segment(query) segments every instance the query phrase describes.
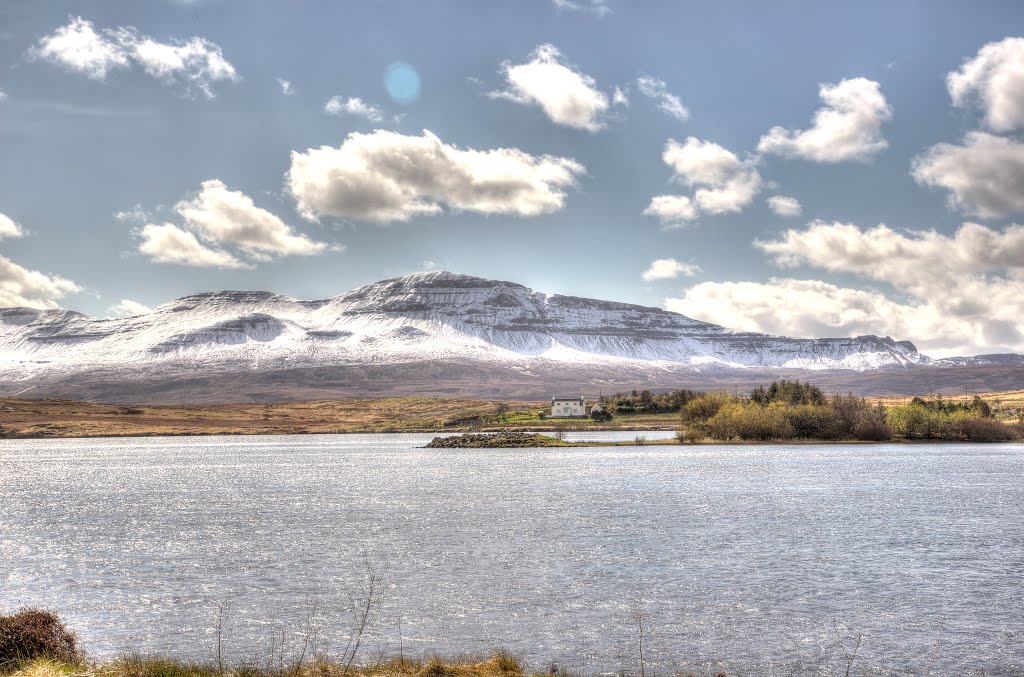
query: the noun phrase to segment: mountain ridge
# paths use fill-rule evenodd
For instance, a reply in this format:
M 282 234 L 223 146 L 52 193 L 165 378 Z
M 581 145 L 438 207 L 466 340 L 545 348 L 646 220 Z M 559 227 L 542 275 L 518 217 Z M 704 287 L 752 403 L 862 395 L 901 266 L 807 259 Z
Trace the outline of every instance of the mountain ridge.
M 22 393 L 61 395 L 102 383 L 98 393 L 124 388 L 143 394 L 161 392 L 168 384 L 218 374 L 226 378 L 243 374 L 253 381 L 267 381 L 261 397 L 275 397 L 270 375 L 290 374 L 288 392 L 302 391 L 303 379 L 316 382 L 327 374 L 349 374 L 353 383 L 369 380 L 370 370 L 402 390 L 401 372 L 410 373 L 409 365 L 433 365 L 437 373 L 436 390 L 444 391 L 446 383 L 477 383 L 479 393 L 501 392 L 502 384 L 560 382 L 645 382 L 666 378 L 727 382 L 743 371 L 880 373 L 943 364 L 920 354 L 912 342 L 877 336 L 807 339 L 734 331 L 660 308 L 535 291 L 521 284 L 446 272 L 430 272 L 383 280 L 326 299 L 304 300 L 267 291 L 220 291 L 191 294 L 165 303 L 148 313 L 120 319 L 99 319 L 68 310 L 0 309 L 0 396 Z M 1009 365 L 1013 360 L 988 356 L 986 364 Z

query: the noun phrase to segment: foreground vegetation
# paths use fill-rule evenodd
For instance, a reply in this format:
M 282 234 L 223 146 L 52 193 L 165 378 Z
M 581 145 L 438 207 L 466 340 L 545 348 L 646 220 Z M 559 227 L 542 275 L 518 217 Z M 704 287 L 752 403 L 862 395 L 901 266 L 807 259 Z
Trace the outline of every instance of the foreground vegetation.
M 353 637 L 342 653 L 332 656 L 319 649 L 312 629 L 306 632 L 298 647 L 287 656 L 283 643 L 278 651 L 271 645 L 269 654 L 232 666 L 224 662 L 218 625 L 218 641 L 213 659 L 205 663 L 184 661 L 167 657 L 130 654 L 105 662 L 90 662 L 79 646 L 77 636 L 52 612 L 39 609 L 24 609 L 10 616 L 0 616 L 0 677 L 223 677 L 227 675 L 234 677 L 519 677 L 527 675 L 552 677 L 560 672 L 554 663 L 545 672 L 527 672 L 518 658 L 506 651 L 499 650 L 484 658 L 465 657 L 453 660 L 443 660 L 435 656 L 425 659 L 378 655 L 371 664 L 357 659 L 371 609 L 379 600 L 372 591 L 365 602 L 367 611 L 353 630 Z M 638 638 L 640 655 L 640 676 L 644 675 L 643 652 L 644 635 L 641 631 Z M 713 677 L 727 677 L 724 671 L 716 670 Z
M 74 633 L 52 612 L 38 609 L 24 609 L 10 616 L 0 615 L 0 677 L 446 677 L 555 677 L 582 674 L 566 671 L 553 662 L 543 672 L 527 670 L 519 658 L 502 649 L 482 658 L 463 657 L 446 661 L 435 656 L 424 659 L 406 657 L 399 648 L 399 655 L 388 657 L 382 652 L 367 661 L 360 652 L 370 616 L 379 599 L 371 588 L 370 597 L 360 601 L 366 613 L 358 614 L 348 644 L 339 654 L 330 654 L 318 645 L 315 626 L 310 625 L 295 646 L 285 649 L 283 634 L 280 645 L 271 644 L 266 655 L 258 651 L 249 659 L 233 665 L 224 660 L 220 623 L 215 634 L 217 644 L 207 662 L 187 661 L 156 655 L 126 654 L 108 661 L 91 661 L 81 649 Z M 638 612 L 633 615 L 636 622 L 635 657 L 627 671 L 625 656 L 618 671 L 619 677 L 657 675 L 652 666 L 645 666 L 646 641 L 644 615 Z M 841 652 L 835 656 L 833 674 L 850 675 L 864 636 L 858 634 L 847 649 L 847 638 L 840 638 Z M 728 677 L 725 669 L 715 668 L 709 671 L 676 671 L 678 677 L 693 677 L 697 674 L 713 677 Z

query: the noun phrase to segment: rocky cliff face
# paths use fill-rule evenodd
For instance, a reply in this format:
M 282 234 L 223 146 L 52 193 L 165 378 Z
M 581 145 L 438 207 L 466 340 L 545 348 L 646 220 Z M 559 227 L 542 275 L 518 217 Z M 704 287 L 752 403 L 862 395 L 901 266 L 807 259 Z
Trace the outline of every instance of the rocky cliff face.
M 198 372 L 247 373 L 294 369 L 393 365 L 434 361 L 527 371 L 542 363 L 619 370 L 633 368 L 707 371 L 718 369 L 769 368 L 866 371 L 928 364 L 911 343 L 872 336 L 837 339 L 798 339 L 737 332 L 656 308 L 537 292 L 517 284 L 437 271 L 381 281 L 324 301 L 303 301 L 266 292 L 214 292 L 183 297 L 138 317 L 103 320 L 64 310 L 0 309 L 0 395 L 11 395 L 39 383 L 72 380 L 76 374 L 121 371 L 125 380 L 163 380 L 188 377 Z

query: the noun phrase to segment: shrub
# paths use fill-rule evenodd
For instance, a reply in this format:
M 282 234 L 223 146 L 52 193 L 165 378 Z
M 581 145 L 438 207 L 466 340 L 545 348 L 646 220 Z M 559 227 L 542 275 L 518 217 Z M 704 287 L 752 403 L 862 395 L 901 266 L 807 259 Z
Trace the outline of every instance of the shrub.
M 54 613 L 39 609 L 25 608 L 13 615 L 0 616 L 0 667 L 12 666 L 20 661 L 46 658 L 68 663 L 79 663 L 83 658 L 77 646 L 77 638 Z
M 687 402 L 681 409 L 681 419 L 684 424 L 704 422 L 716 415 L 723 406 L 737 400 L 732 396 L 723 392 L 718 392 L 701 395 Z
M 843 436 L 838 413 L 830 406 L 805 404 L 791 406 L 783 410 L 788 421 L 793 430 L 793 437 L 803 439 L 823 439 L 828 440 L 837 439 Z
M 968 440 L 978 442 L 986 442 L 1009 441 L 1017 438 L 1016 430 L 994 419 L 983 417 L 968 418 L 960 422 L 960 431 Z
M 764 407 L 773 402 L 781 402 L 792 405 L 820 405 L 824 403 L 824 394 L 819 388 L 809 383 L 801 383 L 797 381 L 788 381 L 784 379 L 772 383 L 767 389 L 760 385 L 751 392 L 750 400 Z
M 884 407 L 879 404 L 878 406 L 865 408 L 856 419 L 852 432 L 853 439 L 868 441 L 887 441 L 892 439 L 892 430 L 886 422 L 886 413 Z

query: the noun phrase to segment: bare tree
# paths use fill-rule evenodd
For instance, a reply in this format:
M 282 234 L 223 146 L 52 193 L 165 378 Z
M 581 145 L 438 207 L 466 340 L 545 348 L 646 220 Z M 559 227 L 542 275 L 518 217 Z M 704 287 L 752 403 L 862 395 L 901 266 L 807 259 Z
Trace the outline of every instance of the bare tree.
M 640 668 L 640 677 L 645 677 L 644 639 L 645 641 L 644 626 L 644 613 L 641 611 L 635 611 L 632 615 L 637 627 L 638 637 L 638 645 Z
M 352 598 L 354 610 L 354 624 L 349 636 L 348 642 L 342 655 L 343 670 L 342 674 L 347 675 L 356 659 L 360 648 L 370 627 L 378 612 L 382 602 L 384 587 L 384 576 L 387 570 L 386 564 L 379 572 L 373 565 L 368 557 L 364 555 L 364 566 L 365 570 L 363 584 L 357 595 Z
M 217 606 L 215 629 L 216 653 L 216 657 L 219 673 L 224 675 L 224 660 L 223 651 L 224 631 L 227 613 L 229 609 L 229 604 L 226 600 L 222 600 Z

